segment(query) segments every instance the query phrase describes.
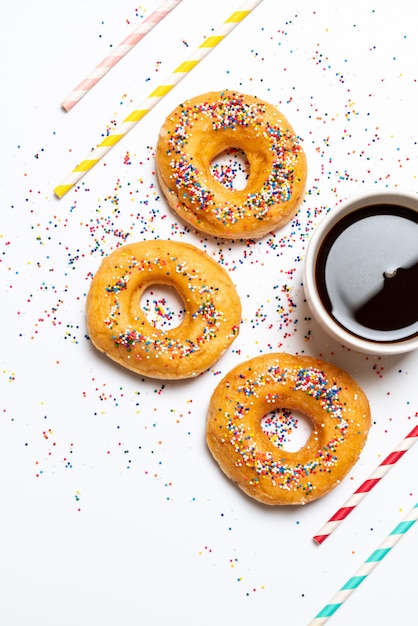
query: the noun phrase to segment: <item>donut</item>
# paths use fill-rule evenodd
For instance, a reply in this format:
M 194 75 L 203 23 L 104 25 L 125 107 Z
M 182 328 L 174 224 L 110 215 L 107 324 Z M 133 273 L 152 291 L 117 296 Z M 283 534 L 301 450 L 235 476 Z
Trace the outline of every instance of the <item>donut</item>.
M 159 184 L 171 208 L 189 225 L 207 234 L 228 239 L 259 238 L 285 224 L 295 215 L 304 195 L 307 171 L 305 155 L 300 143 L 288 121 L 274 106 L 258 98 L 230 91 L 208 93 L 188 100 L 176 107 L 161 126 L 156 149 L 156 167 Z M 249 173 L 245 189 L 238 190 L 224 184 L 213 176 L 211 166 L 217 156 L 233 148 L 243 152 L 249 164 Z
M 205 252 L 192 245 L 168 240 L 152 240 L 123 245 L 104 258 L 91 283 L 86 302 L 88 334 L 93 345 L 111 359 L 130 370 L 148 377 L 163 379 L 181 379 L 195 377 L 214 364 L 237 337 L 241 320 L 241 304 L 234 285 L 227 272 Z M 144 291 L 154 285 L 168 285 L 176 291 L 184 305 L 183 318 L 178 326 L 165 329 L 160 328 L 150 322 L 140 304 Z
M 322 497 L 339 483 L 358 459 L 366 441 L 371 421 L 369 404 L 365 393 L 347 373 L 334 365 L 308 356 L 295 356 L 283 353 L 273 353 L 256 357 L 234 367 L 216 387 L 210 401 L 206 431 L 206 439 L 210 451 L 224 473 L 249 496 L 266 505 L 301 505 Z M 282 409 L 300 412 L 311 420 L 313 429 L 305 445 L 299 451 L 287 451 L 275 443 L 262 427 L 262 418 Z

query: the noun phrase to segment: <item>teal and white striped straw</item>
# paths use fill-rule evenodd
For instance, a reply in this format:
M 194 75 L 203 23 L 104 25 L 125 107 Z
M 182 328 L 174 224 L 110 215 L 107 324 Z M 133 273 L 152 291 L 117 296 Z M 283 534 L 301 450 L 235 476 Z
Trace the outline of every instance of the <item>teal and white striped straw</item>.
M 343 603 L 351 594 L 367 577 L 371 572 L 384 558 L 392 549 L 401 538 L 414 524 L 418 518 L 418 503 L 417 503 L 405 517 L 392 531 L 383 542 L 369 557 L 357 571 L 343 586 L 331 600 L 314 618 L 307 626 L 321 626 L 340 608 Z

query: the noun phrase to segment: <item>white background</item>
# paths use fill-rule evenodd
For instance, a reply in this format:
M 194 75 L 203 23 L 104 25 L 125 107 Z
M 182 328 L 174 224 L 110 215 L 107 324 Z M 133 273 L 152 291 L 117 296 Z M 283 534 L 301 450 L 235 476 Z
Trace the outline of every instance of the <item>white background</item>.
M 1 264 L 2 338 L 0 354 L 0 625 L 5 626 L 109 626 L 113 625 L 182 626 L 269 623 L 278 626 L 306 626 L 416 502 L 418 495 L 417 447 L 406 455 L 321 547 L 312 542 L 313 535 L 417 423 L 418 354 L 381 358 L 353 353 L 327 337 L 308 314 L 302 282 L 303 261 L 310 234 L 323 215 L 355 192 L 388 189 L 417 192 L 418 47 L 414 3 L 362 0 L 347 3 L 297 0 L 288 4 L 265 0 L 134 128 L 74 189 L 58 201 L 52 190 L 97 143 L 201 44 L 240 4 L 233 0 L 183 1 L 68 114 L 59 103 L 159 2 L 75 0 L 71 3 L 23 0 L 3 7 L 1 21 Z M 370 400 L 374 424 L 360 460 L 340 486 L 324 498 L 305 507 L 265 508 L 246 497 L 223 476 L 204 446 L 206 411 L 214 387 L 232 366 L 248 358 L 273 351 L 315 355 L 341 365 L 362 385 Z M 287 116 L 302 139 L 309 167 L 306 197 L 295 221 L 259 241 L 233 242 L 217 240 L 186 229 L 166 205 L 155 178 L 154 151 L 160 125 L 174 107 L 188 97 L 223 88 L 237 89 L 272 102 Z M 143 379 L 116 366 L 93 350 L 86 336 L 85 296 L 102 257 L 125 242 L 160 237 L 190 242 L 206 250 L 229 271 L 243 302 L 241 335 L 221 360 L 199 379 L 178 383 Z M 416 574 L 418 528 L 413 528 L 330 620 L 336 626 L 416 626 Z

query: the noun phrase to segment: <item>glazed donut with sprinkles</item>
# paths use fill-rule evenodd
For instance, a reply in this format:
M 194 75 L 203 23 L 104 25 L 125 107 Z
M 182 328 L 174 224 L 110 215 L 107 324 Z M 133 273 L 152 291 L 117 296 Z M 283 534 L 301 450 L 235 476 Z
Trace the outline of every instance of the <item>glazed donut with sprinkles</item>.
M 305 504 L 322 496 L 338 485 L 358 459 L 366 441 L 371 421 L 368 399 L 357 383 L 344 371 L 332 364 L 310 357 L 278 353 L 258 356 L 233 368 L 217 386 L 210 400 L 206 433 L 208 447 L 224 473 L 248 495 L 266 505 L 292 505 Z M 299 412 L 311 419 L 313 429 L 305 445 L 299 451 L 288 451 L 279 446 L 263 429 L 262 422 L 264 417 L 281 408 Z
M 293 218 L 303 200 L 307 174 L 306 158 L 299 139 L 287 120 L 276 107 L 258 98 L 230 91 L 208 93 L 193 98 L 179 105 L 166 119 L 160 130 L 156 152 L 156 167 L 160 186 L 170 206 L 186 223 L 207 234 L 228 239 L 259 238 L 281 227 Z M 245 187 L 238 190 L 213 176 L 212 165 L 217 157 L 232 148 L 244 153 L 249 165 L 249 171 Z
M 227 271 L 205 252 L 190 244 L 166 240 L 155 240 L 134 243 L 120 247 L 103 260 L 92 281 L 87 299 L 87 323 L 89 336 L 94 346 L 113 360 L 132 371 L 152 378 L 169 379 L 181 379 L 195 377 L 213 365 L 238 336 L 241 320 L 241 302 Z M 179 325 L 163 329 L 150 322 L 141 304 L 141 299 L 146 289 L 156 285 L 167 285 L 175 290 L 184 304 L 183 316 Z

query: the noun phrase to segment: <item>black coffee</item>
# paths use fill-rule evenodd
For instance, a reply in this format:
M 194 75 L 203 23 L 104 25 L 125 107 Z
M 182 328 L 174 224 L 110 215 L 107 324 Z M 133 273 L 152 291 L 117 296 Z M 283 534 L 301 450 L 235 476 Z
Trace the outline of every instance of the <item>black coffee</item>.
M 405 207 L 387 204 L 378 204 L 359 209 L 344 217 L 333 227 L 324 240 L 318 254 L 316 265 L 316 280 L 320 297 L 324 306 L 337 323 L 354 335 L 377 342 L 396 342 L 418 335 L 418 213 Z

